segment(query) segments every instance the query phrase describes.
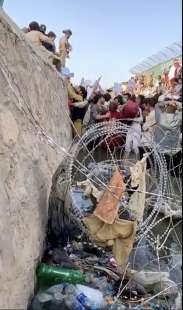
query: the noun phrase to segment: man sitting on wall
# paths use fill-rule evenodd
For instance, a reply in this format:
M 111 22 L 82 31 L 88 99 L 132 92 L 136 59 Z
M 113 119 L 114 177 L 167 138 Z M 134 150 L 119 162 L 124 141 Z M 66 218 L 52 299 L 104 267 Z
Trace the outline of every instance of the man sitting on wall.
M 50 32 L 49 35 L 44 35 L 40 30 L 39 24 L 36 22 L 32 22 L 29 26 L 29 30 L 25 35 L 32 43 L 39 47 L 42 53 L 43 57 L 46 57 L 46 60 L 49 61 L 56 66 L 59 71 L 61 66 L 60 62 L 60 58 L 56 55 L 55 54 L 55 43 L 54 43 L 56 36 L 53 32 Z
M 36 45 L 41 47 L 43 42 L 47 43 L 53 46 L 53 44 L 52 39 L 42 33 L 40 30 L 39 24 L 36 22 L 31 22 L 29 25 L 29 33 L 28 31 L 25 35 L 30 41 Z
M 49 51 L 53 53 L 57 52 L 56 51 L 55 41 L 56 39 L 56 34 L 54 32 L 50 31 L 47 35 L 47 37 L 51 39 L 52 43 L 53 44 L 51 44 L 47 42 L 43 42 L 43 46 Z

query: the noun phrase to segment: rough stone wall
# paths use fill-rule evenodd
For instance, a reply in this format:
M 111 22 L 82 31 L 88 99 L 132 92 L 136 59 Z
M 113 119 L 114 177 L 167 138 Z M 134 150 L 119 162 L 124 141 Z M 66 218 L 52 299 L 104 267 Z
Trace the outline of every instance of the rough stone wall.
M 26 309 L 28 301 L 34 290 L 34 273 L 36 264 L 42 252 L 47 214 L 47 204 L 52 175 L 62 159 L 62 155 L 57 154 L 42 138 L 33 122 L 34 118 L 58 144 L 67 148 L 71 142 L 71 131 L 67 113 L 67 96 L 66 89 L 62 80 L 56 71 L 26 39 L 24 35 L 2 10 L 0 10 L 0 309 Z

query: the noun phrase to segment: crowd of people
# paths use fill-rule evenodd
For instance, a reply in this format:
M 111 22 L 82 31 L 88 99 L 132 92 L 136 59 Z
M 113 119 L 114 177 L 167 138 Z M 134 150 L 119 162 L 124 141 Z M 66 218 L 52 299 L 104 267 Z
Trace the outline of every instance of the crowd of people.
M 66 64 L 66 59 L 69 58 L 69 55 L 72 49 L 72 47 L 70 43 L 69 44 L 69 40 L 72 35 L 72 31 L 69 29 L 63 30 L 63 35 L 60 40 L 59 43 L 58 49 L 57 51 L 55 41 L 57 37 L 55 33 L 52 31 L 47 32 L 47 27 L 43 24 L 39 25 L 39 23 L 35 21 L 34 21 L 30 23 L 28 28 L 26 28 L 26 27 L 22 29 L 25 34 L 26 38 L 32 42 L 35 46 L 39 47 L 42 52 L 47 55 L 47 57 L 51 59 L 52 62 L 56 67 L 59 72 L 61 72 L 62 68 L 64 68 Z
M 128 125 L 129 127 L 125 140 L 120 137 L 114 137 L 113 144 L 109 143 L 111 147 L 120 147 L 125 144 L 125 153 L 128 158 L 130 153 L 134 153 L 137 158 L 141 157 L 141 148 L 151 149 L 154 138 L 154 132 L 156 124 L 155 113 L 155 106 L 160 101 L 167 101 L 172 107 L 176 105 L 176 102 L 182 103 L 182 68 L 179 60 L 175 59 L 165 79 L 165 72 L 163 72 L 161 77 L 159 76 L 152 78 L 153 76 L 149 77 L 149 81 L 145 83 L 143 76 L 133 77 L 128 81 L 127 88 L 116 94 L 111 90 L 103 90 L 100 85 L 100 78 L 92 85 L 81 85 L 78 87 L 73 87 L 71 80 L 74 75 L 67 68 L 62 72 L 68 89 L 70 115 L 79 135 L 80 135 L 94 124 L 101 122 L 111 122 L 115 121 L 122 122 Z
M 57 50 L 55 45 L 56 35 L 53 31 L 47 33 L 46 25 L 40 25 L 36 22 L 31 22 L 28 28 L 23 29 L 27 38 L 34 44 L 52 56 L 53 63 L 65 81 L 68 93 L 68 104 L 71 118 L 75 128 L 73 135 L 79 134 L 80 135 L 94 124 L 101 122 L 112 122 L 116 121 L 126 123 L 129 127 L 125 140 L 121 137 L 114 137 L 112 147 L 120 147 L 125 144 L 125 153 L 127 157 L 132 151 L 138 158 L 140 154 L 141 147 L 151 148 L 154 137 L 154 131 L 156 123 L 155 116 L 155 107 L 158 101 L 168 100 L 170 104 L 175 105 L 177 101 L 182 102 L 182 66 L 179 59 L 174 59 L 171 66 L 160 75 L 150 74 L 138 75 L 131 77 L 124 87 L 116 93 L 114 89 L 103 90 L 100 84 L 101 77 L 92 85 L 83 80 L 79 86 L 74 86 L 72 82 L 74 75 L 66 66 L 66 61 L 72 49 L 69 40 L 73 32 L 69 29 L 64 30 Z
M 126 88 L 128 91 L 132 92 L 136 95 L 152 96 L 158 94 L 165 94 L 170 92 L 174 93 L 177 91 L 181 90 L 182 80 L 182 67 L 179 59 L 174 59 L 172 65 L 171 64 L 169 68 L 164 69 L 164 71 L 160 74 L 162 75 L 155 75 L 154 73 L 137 75 L 131 78 L 128 82 Z

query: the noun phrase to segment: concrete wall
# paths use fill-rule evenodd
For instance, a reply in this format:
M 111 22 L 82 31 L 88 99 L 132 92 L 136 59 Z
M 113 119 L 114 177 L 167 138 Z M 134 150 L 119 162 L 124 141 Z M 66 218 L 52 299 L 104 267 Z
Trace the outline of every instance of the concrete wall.
M 0 309 L 26 309 L 28 301 L 34 289 L 34 273 L 36 264 L 42 252 L 47 214 L 47 202 L 50 189 L 52 175 L 62 159 L 62 155 L 58 155 L 43 139 L 35 125 L 34 118 L 57 143 L 67 148 L 71 142 L 71 131 L 67 113 L 67 96 L 66 89 L 62 80 L 56 71 L 26 39 L 24 35 L 12 21 L 0 9 Z

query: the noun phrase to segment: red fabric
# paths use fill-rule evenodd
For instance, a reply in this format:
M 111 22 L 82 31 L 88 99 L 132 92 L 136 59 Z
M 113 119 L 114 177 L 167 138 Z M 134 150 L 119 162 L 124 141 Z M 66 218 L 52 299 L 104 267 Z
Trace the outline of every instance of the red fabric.
M 115 112 L 111 112 L 110 110 L 110 119 L 120 119 L 121 117 L 121 113 L 116 111 Z
M 105 119 L 96 120 L 96 123 L 100 123 L 105 122 L 109 120 L 108 118 L 103 118 Z
M 118 134 L 114 135 L 111 137 L 105 139 L 107 140 L 104 140 L 101 146 L 104 150 L 107 150 L 109 146 L 110 151 L 111 150 L 114 150 L 114 148 L 122 147 L 124 145 L 125 141 L 125 137 L 121 135 L 116 135 Z M 107 145 L 108 143 L 108 147 Z
M 134 102 L 130 100 L 124 105 L 122 112 L 121 113 L 121 118 L 124 119 L 132 119 L 136 117 L 137 117 L 139 111 L 139 107 L 138 103 Z
M 73 101 L 70 99 L 68 99 L 68 104 L 69 108 L 73 107 Z
M 114 148 L 122 147 L 124 145 L 125 141 L 125 137 L 115 134 L 117 135 L 114 135 L 106 139 L 106 142 L 104 139 L 104 141 L 101 146 L 103 146 L 101 147 L 105 150 L 107 150 L 109 146 L 110 150 L 114 150 Z M 113 119 L 117 119 L 116 120 L 121 118 L 121 112 L 116 112 L 118 111 L 112 112 L 110 110 L 110 117 L 109 121 Z M 107 145 L 108 143 L 108 147 Z

